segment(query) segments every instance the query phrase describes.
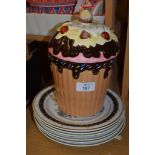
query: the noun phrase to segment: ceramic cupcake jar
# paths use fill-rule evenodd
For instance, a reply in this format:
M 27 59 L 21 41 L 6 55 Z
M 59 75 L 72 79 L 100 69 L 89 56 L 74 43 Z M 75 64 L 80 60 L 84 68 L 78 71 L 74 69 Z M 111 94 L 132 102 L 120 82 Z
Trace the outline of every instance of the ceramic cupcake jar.
M 101 110 L 103 106 L 106 93 L 109 86 L 110 79 L 112 70 L 112 65 L 116 58 L 119 52 L 119 46 L 117 37 L 107 26 L 93 22 L 91 14 L 84 9 L 80 15 L 80 19 L 64 23 L 58 28 L 56 33 L 50 41 L 49 46 L 49 53 L 51 61 L 51 69 L 53 73 L 54 80 L 56 92 L 56 96 L 57 103 L 61 111 L 68 115 L 77 116 L 90 116 L 95 114 Z

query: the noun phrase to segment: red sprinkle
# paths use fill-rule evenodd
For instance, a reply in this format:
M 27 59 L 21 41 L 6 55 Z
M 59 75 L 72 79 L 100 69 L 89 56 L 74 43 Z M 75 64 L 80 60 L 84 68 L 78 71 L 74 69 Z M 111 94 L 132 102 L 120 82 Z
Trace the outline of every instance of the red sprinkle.
M 102 32 L 101 35 L 104 39 L 109 40 L 110 38 L 109 33 L 107 32 Z
M 68 31 L 68 26 L 63 26 L 60 30 L 61 34 L 63 34 Z

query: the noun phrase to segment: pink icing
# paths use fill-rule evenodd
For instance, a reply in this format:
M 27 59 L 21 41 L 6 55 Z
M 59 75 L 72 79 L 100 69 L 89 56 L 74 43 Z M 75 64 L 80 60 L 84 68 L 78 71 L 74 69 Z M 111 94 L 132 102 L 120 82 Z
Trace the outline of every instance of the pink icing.
M 63 57 L 61 53 L 61 50 L 58 55 L 53 54 L 53 48 L 49 48 L 49 53 L 54 56 L 58 58 L 59 59 L 71 62 L 86 63 L 91 63 L 102 62 L 112 59 L 118 55 L 118 53 L 114 56 L 112 56 L 108 59 L 105 58 L 102 51 L 101 53 L 100 51 L 100 57 L 98 58 L 91 57 L 89 58 L 84 57 L 82 53 L 79 53 L 79 55 L 75 57 Z

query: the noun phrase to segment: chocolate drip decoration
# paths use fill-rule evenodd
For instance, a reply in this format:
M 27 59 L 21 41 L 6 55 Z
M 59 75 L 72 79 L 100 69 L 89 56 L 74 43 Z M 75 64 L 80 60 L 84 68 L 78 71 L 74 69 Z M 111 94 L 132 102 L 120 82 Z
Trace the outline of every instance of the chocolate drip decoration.
M 106 42 L 103 46 L 103 51 L 104 49 L 103 55 L 104 53 L 105 58 L 107 58 L 107 59 L 111 57 L 109 56 L 114 56 L 119 49 L 117 44 L 116 46 L 116 42 L 113 40 L 109 42 Z
M 88 58 L 92 57 L 99 58 L 100 56 L 100 52 L 103 52 L 103 54 L 106 59 L 110 58 L 110 56 L 115 56 L 119 49 L 119 47 L 118 42 L 116 42 L 113 40 L 107 42 L 103 45 L 96 44 L 96 46 L 95 47 L 91 46 L 88 48 L 85 46 L 84 45 L 82 46 L 79 45 L 75 47 L 74 45 L 73 47 L 74 41 L 75 40 L 69 38 L 65 36 L 64 36 L 59 39 L 55 39 L 55 37 L 52 39 L 49 44 L 49 48 L 51 47 L 53 48 L 53 52 L 56 56 L 61 51 L 63 56 L 66 57 L 76 57 L 79 53 L 83 53 L 84 57 Z M 58 34 L 54 35 L 56 36 Z
M 94 63 L 77 63 L 61 60 L 51 55 L 49 55 L 50 60 L 57 66 L 59 72 L 61 73 L 63 72 L 63 68 L 66 68 L 72 70 L 72 72 L 73 78 L 78 79 L 81 72 L 85 71 L 86 70 L 93 71 L 91 72 L 95 75 L 98 74 L 99 70 L 103 68 L 105 69 L 105 71 L 103 77 L 106 78 L 108 77 L 108 74 L 112 67 L 112 65 L 115 59 L 112 59 L 104 62 Z

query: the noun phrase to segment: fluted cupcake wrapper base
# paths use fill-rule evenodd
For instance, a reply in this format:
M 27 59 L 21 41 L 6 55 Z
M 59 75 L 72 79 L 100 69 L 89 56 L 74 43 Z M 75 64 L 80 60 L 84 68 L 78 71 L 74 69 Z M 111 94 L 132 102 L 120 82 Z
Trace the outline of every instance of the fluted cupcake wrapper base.
M 109 71 L 109 75 L 105 80 L 103 76 L 105 70 L 101 69 L 97 75 L 93 75 L 92 71 L 87 71 L 81 72 L 79 77 L 78 79 L 74 79 L 72 75 L 72 70 L 71 70 L 64 68 L 62 73 L 58 72 L 57 66 L 56 65 L 52 63 L 52 67 L 51 67 L 53 74 L 56 92 L 56 97 L 57 103 L 60 109 L 60 110 L 69 115 L 76 116 L 90 116 L 95 114 L 100 111 L 101 111 L 102 108 L 104 103 L 104 99 L 108 88 L 111 76 L 111 71 Z M 92 88 L 87 90 L 88 91 L 84 90 L 86 89 L 78 91 L 83 88 L 80 85 L 78 89 L 77 90 L 77 85 L 86 84 L 90 83 L 94 83 L 93 84 Z

